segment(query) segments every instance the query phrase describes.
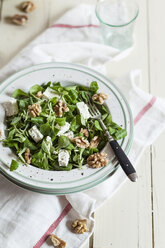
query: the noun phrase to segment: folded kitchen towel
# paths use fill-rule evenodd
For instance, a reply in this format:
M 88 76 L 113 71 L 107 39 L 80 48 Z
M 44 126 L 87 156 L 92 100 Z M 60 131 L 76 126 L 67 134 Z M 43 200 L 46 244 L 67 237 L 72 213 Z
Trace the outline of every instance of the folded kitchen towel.
M 16 186 L 1 175 L 0 178 L 0 247 L 11 248 L 29 248 L 50 247 L 49 234 L 54 233 L 66 241 L 68 248 L 80 248 L 93 232 L 94 222 L 91 216 L 95 210 L 116 192 L 127 178 L 120 167 L 114 175 L 100 185 L 92 189 L 71 195 L 63 196 L 44 195 L 24 190 Z M 36 64 L 41 63 L 58 61 L 78 63 L 86 65 L 102 72 L 106 73 L 105 66 L 107 62 L 119 59 L 129 53 L 129 49 L 121 54 L 117 49 L 102 44 L 98 23 L 94 11 L 94 6 L 86 5 L 79 5 L 65 14 L 53 25 L 24 49 L 6 66 L 0 72 L 0 81 L 21 69 Z M 133 145 L 129 155 L 130 159 L 135 165 L 145 148 L 153 142 L 165 127 L 165 100 L 154 97 L 144 92 L 137 87 L 137 83 L 140 79 L 140 71 L 131 71 L 129 75 L 115 80 L 115 82 L 125 95 L 129 102 L 133 113 L 135 128 Z M 73 233 L 71 229 L 71 222 L 77 218 L 88 218 L 88 223 L 89 231 L 82 235 Z

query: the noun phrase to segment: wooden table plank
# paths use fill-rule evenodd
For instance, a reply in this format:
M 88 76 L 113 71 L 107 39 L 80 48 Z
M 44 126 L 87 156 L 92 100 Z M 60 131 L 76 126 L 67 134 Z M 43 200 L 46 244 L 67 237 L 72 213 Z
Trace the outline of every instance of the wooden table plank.
M 19 0 L 13 0 L 15 1 L 5 0 L 3 5 L 2 20 L 0 24 L 0 67 L 4 66 L 10 59 L 14 56 L 33 39 L 39 34 L 47 27 L 48 23 L 48 6 L 45 1 L 42 0 L 38 1 L 35 0 L 37 8 L 36 10 L 28 15 L 29 19 L 29 20 L 26 26 L 18 26 L 10 23 L 6 19 L 11 17 L 16 14 L 25 14 L 18 9 L 19 4 L 23 1 Z
M 149 147 L 140 161 L 137 171 L 139 176 L 139 181 L 135 184 L 129 181 L 121 188 L 119 192 L 114 196 L 95 213 L 95 220 L 96 222 L 94 238 L 94 248 L 102 248 L 100 247 L 109 248 L 121 248 L 125 247 L 130 248 L 140 248 L 138 247 L 148 248 L 152 247 L 152 221 L 151 216 L 150 179 L 150 175 L 149 162 L 150 158 Z
M 99 210 L 95 214 L 95 218 L 96 224 L 94 236 L 94 247 L 98 248 L 102 247 L 107 248 L 121 248 L 125 247 L 130 248 L 134 247 L 135 248 L 148 248 L 152 247 L 152 225 L 151 202 L 151 181 L 150 158 L 150 149 L 148 148 L 141 160 L 137 169 L 139 176 L 139 180 L 135 185 L 128 182 L 124 185 L 122 189 Z M 135 48 L 129 56 L 122 61 L 114 63 L 115 62 L 109 63 L 109 76 L 116 77 L 120 76 L 133 69 L 139 68 L 142 69 L 143 83 L 141 86 L 144 90 L 149 90 L 148 70 L 148 57 L 147 16 L 147 1 L 143 1 L 139 1 L 140 9 L 140 15 L 136 25 L 136 39 L 137 43 Z
M 165 97 L 165 84 L 164 63 L 165 53 L 164 46 L 165 42 L 164 27 L 165 17 L 164 12 L 165 4 L 162 0 L 154 1 L 152 0 L 148 2 L 149 14 L 149 32 L 150 42 L 149 47 L 150 69 L 150 84 L 151 92 L 155 95 Z M 153 246 L 155 248 L 164 248 L 165 246 L 164 226 L 165 220 L 165 208 L 164 185 L 165 165 L 164 148 L 165 132 L 163 132 L 157 141 L 153 144 L 152 149 L 152 168 L 153 186 L 152 184 L 153 190 L 153 225 L 154 229 Z

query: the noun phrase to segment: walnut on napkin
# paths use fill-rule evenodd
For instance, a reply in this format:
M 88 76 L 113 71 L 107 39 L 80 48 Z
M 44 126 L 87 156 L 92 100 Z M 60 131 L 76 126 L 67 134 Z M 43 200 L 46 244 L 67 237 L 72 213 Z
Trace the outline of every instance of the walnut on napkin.
M 88 232 L 89 231 L 87 227 L 87 219 L 81 219 L 83 220 L 79 219 L 76 219 L 72 224 L 73 230 L 74 228 L 75 233 L 79 234 L 83 234 L 84 232 Z
M 57 248 L 65 248 L 66 246 L 66 242 L 61 239 L 54 234 L 52 234 L 49 236 L 51 241 L 52 241 L 54 247 Z

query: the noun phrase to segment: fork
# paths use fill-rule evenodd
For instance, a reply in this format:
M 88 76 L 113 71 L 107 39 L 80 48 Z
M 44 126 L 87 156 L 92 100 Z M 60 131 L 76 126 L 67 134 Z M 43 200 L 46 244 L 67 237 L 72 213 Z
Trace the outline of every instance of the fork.
M 102 127 L 108 140 L 110 145 L 116 156 L 123 170 L 128 177 L 131 181 L 136 182 L 138 178 L 137 174 L 133 166 L 121 147 L 116 140 L 115 141 L 111 135 L 110 135 L 108 130 L 101 118 L 101 114 L 97 107 L 96 106 L 90 98 L 88 94 L 85 93 L 87 100 L 86 104 L 88 105 L 88 108 L 92 119 L 94 119 L 98 120 Z

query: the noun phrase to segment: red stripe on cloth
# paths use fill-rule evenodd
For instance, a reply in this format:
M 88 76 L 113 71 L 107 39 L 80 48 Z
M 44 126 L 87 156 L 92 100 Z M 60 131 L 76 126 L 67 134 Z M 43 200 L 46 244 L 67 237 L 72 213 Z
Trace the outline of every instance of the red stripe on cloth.
M 144 107 L 143 108 L 137 115 L 134 120 L 134 125 L 138 124 L 137 123 L 149 109 L 152 107 L 156 100 L 156 97 L 152 97 L 152 98 L 148 104 Z
M 33 248 L 40 248 L 49 236 L 55 229 L 63 219 L 68 213 L 72 208 L 71 204 L 69 202 L 63 210 L 59 217 L 52 223 L 48 229 L 44 234 L 35 245 Z
M 55 24 L 49 27 L 52 28 L 69 28 L 70 29 L 79 28 L 92 27 L 99 28 L 99 25 L 92 24 L 82 25 L 76 25 L 62 24 Z

